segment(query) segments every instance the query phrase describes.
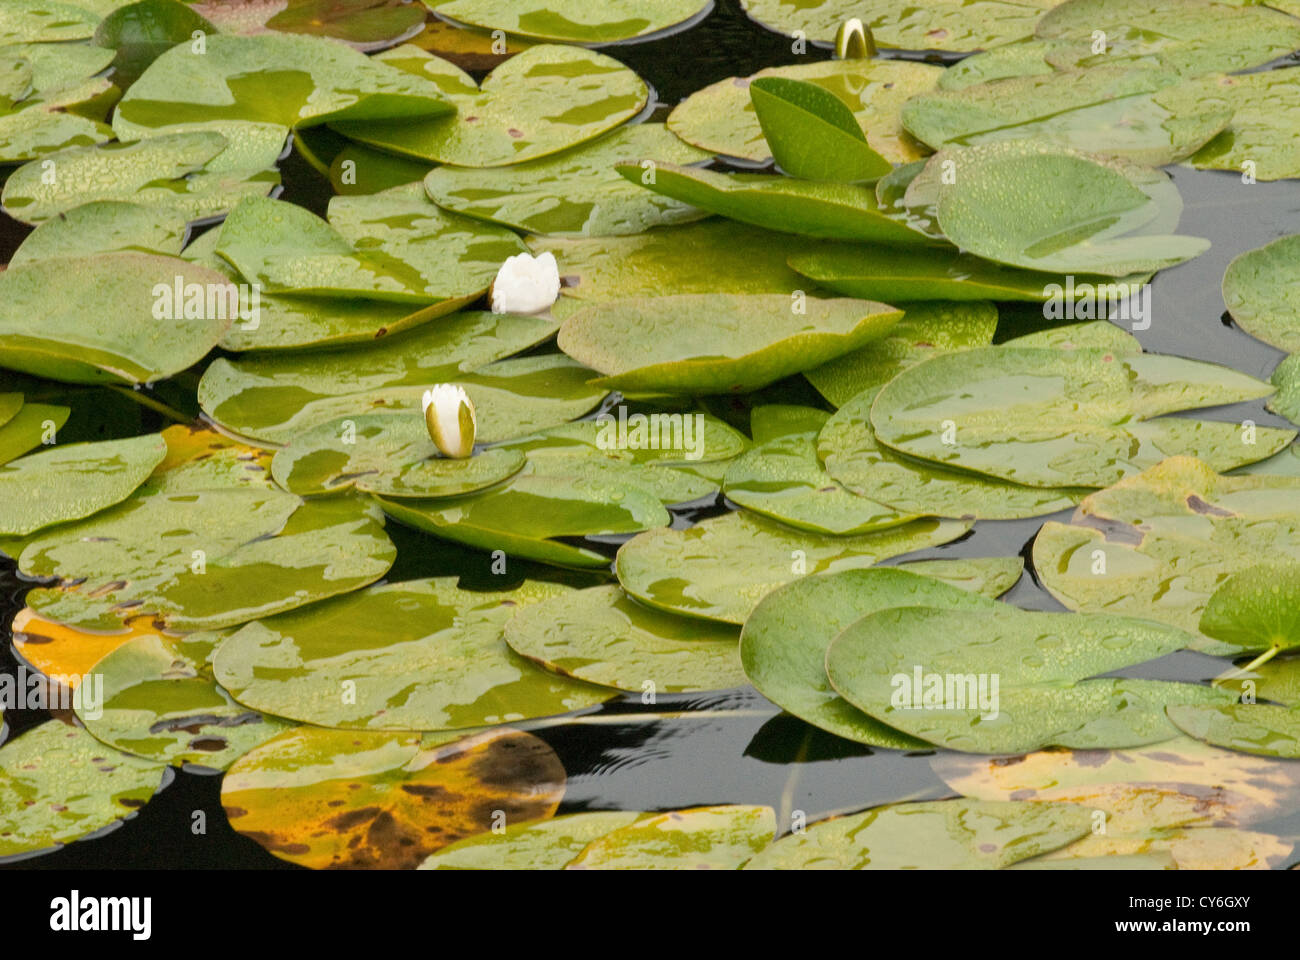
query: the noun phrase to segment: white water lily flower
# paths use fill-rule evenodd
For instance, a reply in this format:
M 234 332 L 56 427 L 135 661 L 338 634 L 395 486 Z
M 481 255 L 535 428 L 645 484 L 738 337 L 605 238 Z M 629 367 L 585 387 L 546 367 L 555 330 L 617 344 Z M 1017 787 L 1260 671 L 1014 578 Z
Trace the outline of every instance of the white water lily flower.
M 492 313 L 534 314 L 548 309 L 558 298 L 560 290 L 560 280 L 557 262 L 552 252 L 547 252 L 535 257 L 525 253 L 509 257 L 501 266 L 491 288 L 490 300 Z
M 465 390 L 460 386 L 443 383 L 425 391 L 422 398 L 424 417 L 429 434 L 440 452 L 446 457 L 458 459 L 468 458 L 472 454 L 476 431 L 476 419 L 474 405 Z

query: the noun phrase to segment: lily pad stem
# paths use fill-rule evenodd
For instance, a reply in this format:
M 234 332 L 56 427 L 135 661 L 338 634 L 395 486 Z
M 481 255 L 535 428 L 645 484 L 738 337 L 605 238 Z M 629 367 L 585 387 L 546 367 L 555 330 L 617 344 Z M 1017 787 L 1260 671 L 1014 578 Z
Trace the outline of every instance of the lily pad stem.
M 186 415 L 142 392 L 125 386 L 113 385 L 109 388 L 130 398 L 136 402 L 178 423 L 187 424 L 192 423 L 194 418 Z
M 1282 647 L 1275 644 L 1248 664 L 1214 679 L 1210 685 L 1218 687 L 1230 680 L 1243 676 L 1269 661 L 1281 651 Z

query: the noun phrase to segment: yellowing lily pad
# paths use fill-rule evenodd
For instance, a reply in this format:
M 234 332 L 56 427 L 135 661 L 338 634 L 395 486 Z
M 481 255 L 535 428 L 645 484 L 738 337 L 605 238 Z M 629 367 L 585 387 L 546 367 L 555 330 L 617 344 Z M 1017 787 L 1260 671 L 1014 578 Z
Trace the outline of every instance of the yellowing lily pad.
M 629 825 L 612 831 L 593 840 L 565 869 L 737 869 L 770 844 L 776 832 L 776 816 L 772 808 L 764 806 L 730 805 L 694 808 L 647 815 Z
M 531 734 L 505 729 L 455 739 L 449 734 L 369 733 L 304 727 L 286 732 L 239 759 L 222 781 L 222 803 L 232 826 L 281 859 L 316 869 L 413 869 L 435 851 L 465 837 L 490 831 L 498 822 L 507 825 L 553 815 L 564 793 L 565 772 L 552 748 Z
M 1300 710 L 1273 705 L 1220 704 L 1170 706 L 1168 712 L 1170 720 L 1188 734 L 1215 745 L 1251 754 L 1289 759 L 1300 759 Z
M 0 468 L 0 535 L 11 537 L 28 535 L 39 529 L 89 516 L 122 501 L 144 482 L 166 454 L 166 443 L 160 435 L 155 434 L 125 439 L 54 447 L 11 462 Z
M 848 537 L 821 536 L 791 528 L 742 510 L 706 520 L 686 530 L 653 530 L 632 539 L 619 550 L 615 568 L 622 587 L 636 599 L 667 612 L 742 625 L 756 604 L 771 591 L 804 575 L 867 567 L 893 556 L 954 540 L 969 529 L 969 524 L 953 521 L 920 520 L 872 533 Z
M 134 815 L 163 785 L 166 766 L 123 754 L 103 744 L 81 728 L 51 719 L 0 747 L 0 859 L 53 849 Z
M 588 844 L 607 833 L 628 825 L 642 817 L 642 813 L 631 811 L 602 811 L 560 815 L 547 819 L 511 824 L 503 830 L 472 835 L 447 846 L 428 857 L 418 870 L 480 870 L 489 869 L 512 870 L 560 870 L 577 857 Z
M 216 679 L 240 703 L 264 712 L 316 725 L 365 730 L 428 730 L 477 727 L 569 712 L 595 705 L 612 696 L 610 691 L 549 673 L 511 652 L 502 638 L 502 630 L 518 608 L 555 596 L 566 588 L 544 583 L 527 583 L 517 590 L 477 593 L 458 589 L 453 577 L 386 584 L 277 617 L 250 623 L 223 640 L 212 662 Z
M 679 201 L 657 196 L 640 187 L 641 182 L 656 175 L 660 164 L 687 164 L 709 159 L 710 155 L 681 141 L 659 123 L 644 123 L 621 128 L 604 137 L 554 155 L 507 167 L 479 169 L 449 166 L 437 167 L 424 178 L 424 186 L 434 201 L 448 210 L 538 234 L 593 237 L 637 234 L 652 227 L 700 219 L 705 213 Z M 618 161 L 637 161 L 638 176 L 629 183 L 613 168 Z
M 768 68 L 746 78 L 736 77 L 723 80 L 697 91 L 676 107 L 666 120 L 669 129 L 691 145 L 716 153 L 762 163 L 772 156 L 751 101 L 750 82 L 763 77 L 776 77 L 814 83 L 831 92 L 848 105 L 872 149 L 892 163 L 906 163 L 922 158 L 927 152 L 903 131 L 898 113 L 909 97 L 931 89 L 943 72 L 941 67 L 909 61 L 850 59 Z M 833 38 L 839 22 L 830 30 Z
M 435 86 L 455 108 L 454 114 L 421 121 L 374 122 L 363 120 L 330 124 L 346 137 L 387 151 L 432 162 L 474 167 L 503 166 L 536 159 L 584 142 L 636 116 L 647 102 L 648 88 L 634 72 L 612 58 L 591 51 L 559 45 L 530 46 L 493 70 L 480 85 L 455 65 L 408 44 L 376 56 L 376 61 Z
M 666 613 L 642 605 L 627 596 L 619 586 L 609 585 L 564 593 L 519 611 L 506 626 L 505 641 L 517 653 L 554 672 L 615 689 L 641 693 L 646 691 L 675 692 L 731 688 L 745 684 L 735 627 Z
M 1055 350 L 1005 346 L 939 355 L 904 371 L 881 390 L 870 410 L 878 441 L 908 455 L 1026 485 L 1043 487 L 1104 486 L 1174 455 L 1194 455 L 1223 471 L 1270 455 L 1294 440 L 1293 432 L 1261 427 L 1250 444 L 1238 424 L 1160 417 L 1178 410 L 1238 402 L 1269 395 L 1268 385 L 1224 367 L 1163 355 L 1121 355 L 1098 349 Z
M 842 355 L 884 335 L 898 320 L 902 312 L 872 301 L 808 299 L 802 306 L 783 296 L 689 295 L 650 298 L 590 307 L 568 318 L 560 329 L 558 341 L 562 351 L 605 375 L 597 383 L 621 390 L 690 393 L 746 392 Z
M 404 3 L 400 0 L 251 0 L 199 0 L 191 5 L 227 33 L 254 35 L 267 31 L 312 35 L 335 38 L 364 51 L 383 47 L 406 37 L 421 28 L 425 14 L 418 3 Z
M 243 754 L 289 728 L 283 721 L 251 711 L 234 702 L 214 681 L 209 659 L 220 637 L 213 634 L 193 634 L 182 638 L 148 633 L 129 640 L 95 663 L 93 670 L 103 681 L 103 701 L 95 711 L 77 710 L 79 718 L 96 738 L 124 752 L 162 763 L 197 766 L 213 770 L 225 769 Z
M 908 803 L 879 807 L 860 814 L 836 817 L 812 825 L 805 832 L 788 834 L 749 862 L 745 869 L 998 869 L 1062 847 L 1088 834 L 1092 823 L 1090 811 L 1070 804 L 995 802 L 959 798 L 950 800 Z
M 596 5 L 582 0 L 470 0 L 427 0 L 429 6 L 439 15 L 455 21 L 488 30 L 499 30 L 528 39 L 580 44 L 598 44 L 644 38 L 692 20 L 712 8 L 711 0 L 612 0 Z

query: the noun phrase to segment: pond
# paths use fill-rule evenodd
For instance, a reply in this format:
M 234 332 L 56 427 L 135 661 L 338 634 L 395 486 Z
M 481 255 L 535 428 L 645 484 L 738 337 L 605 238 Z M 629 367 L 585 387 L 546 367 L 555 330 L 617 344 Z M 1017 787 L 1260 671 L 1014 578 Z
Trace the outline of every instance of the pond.
M 120 195 L 159 215 L 87 210 L 40 181 L 39 156 L 8 176 L 0 261 L 40 279 L 24 293 L 78 349 L 39 361 L 0 309 L 0 392 L 69 411 L 57 444 L 164 436 L 120 449 L 95 492 L 62 491 L 83 462 L 43 476 L 54 503 L 33 528 L 0 530 L 0 676 L 109 673 L 111 716 L 72 750 L 113 752 L 114 814 L 85 808 L 92 831 L 53 827 L 0 861 L 16 869 L 414 867 L 443 846 L 427 833 L 489 840 L 455 849 L 447 865 L 657 866 L 638 830 L 706 832 L 715 865 L 810 866 L 815 858 L 769 840 L 884 805 L 939 801 L 1031 838 L 1035 855 L 1113 858 L 1114 868 L 1293 868 L 1300 828 L 1296 677 L 1300 639 L 1300 473 L 1293 464 L 1294 396 L 1265 386 L 1295 344 L 1297 251 L 1243 270 L 1235 321 L 1222 291 L 1230 263 L 1300 229 L 1300 167 L 1228 125 L 1234 113 L 1196 85 L 1212 70 L 1280 73 L 1300 64 L 1300 9 L 1268 11 L 1278 22 L 1184 7 L 1186 35 L 1153 52 L 1115 28 L 1129 12 L 1054 10 L 1051 31 L 968 62 L 968 95 L 911 70 L 948 69 L 979 47 L 1030 37 L 1047 1 L 1000 27 L 937 2 L 947 20 L 883 19 L 876 61 L 910 65 L 850 109 L 817 100 L 827 84 L 766 85 L 757 159 L 709 144 L 747 145 L 733 122 L 759 70 L 833 60 L 839 3 L 811 4 L 806 23 L 774 2 L 722 0 L 686 3 L 648 40 L 597 47 L 646 83 L 566 47 L 525 46 L 532 74 L 493 80 L 519 101 L 561 77 L 532 111 L 510 112 L 416 49 L 381 82 L 350 61 L 343 76 L 392 111 L 378 119 L 343 108 L 327 128 L 302 119 L 345 87 L 317 60 L 221 63 L 229 100 L 170 98 L 167 60 L 190 47 L 188 19 L 156 50 L 119 60 L 114 77 L 135 79 L 102 140 L 201 136 L 169 125 L 247 118 L 239 148 L 261 156 L 292 128 L 272 202 L 265 176 L 189 141 Z M 208 338 L 208 318 L 176 310 L 170 343 L 65 313 L 50 288 L 116 289 L 156 281 L 164 253 L 177 281 L 261 280 L 264 327 L 238 322 Z M 503 181 L 512 155 L 569 157 L 618 124 L 661 125 L 672 131 L 643 130 L 650 161 L 618 170 L 659 202 L 621 200 L 622 237 L 543 236 L 565 207 L 504 202 L 606 172 L 621 153 Z M 375 63 L 386 33 L 455 59 L 476 84 L 505 59 L 487 38 L 396 3 L 361 3 L 396 19 L 345 23 Z M 630 409 L 697 424 L 703 460 L 634 456 L 641 484 L 576 465 Z M 889 708 L 889 680 L 928 664 L 991 677 L 1011 722 L 984 724 L 969 711 Z M 1040 856 L 942 849 L 948 807 L 889 807 L 872 822 L 882 851 L 906 840 L 918 866 L 1047 864 Z M 554 251 L 565 290 L 550 320 L 487 313 L 497 264 L 523 251 Z M 438 380 L 462 382 L 477 406 L 477 453 L 456 461 L 416 417 L 422 390 Z M 1051 314 L 1042 279 L 1145 283 L 1124 313 Z M 519 117 L 505 134 L 432 134 L 414 105 L 430 75 L 464 118 Z M 922 328 L 893 360 L 842 363 L 900 321 L 880 283 L 894 272 L 927 289 L 894 305 Z M 25 737 L 64 736 L 74 712 L 4 701 L 0 757 Z M 500 827 L 602 810 L 570 834 L 492 857 Z M 475 654 L 504 633 L 512 648 L 554 668 L 511 685 L 516 653 Z M 1263 706 L 1220 677 L 1278 647 L 1257 669 Z M 490 26 L 508 5 L 456 0 L 445 16 Z M 906 257 L 954 257 L 946 283 L 908 273 Z M 1048 86 L 1054 68 L 1089 71 L 1087 96 Z M 1089 54 L 1094 19 L 1112 30 L 1117 66 Z M 504 27 L 545 34 L 575 26 L 551 13 Z M 337 434 L 341 422 L 384 447 L 370 460 Z M 952 194 L 943 197 L 932 147 L 956 158 Z M 886 218 L 878 184 L 883 169 L 908 217 Z M 679 104 L 717 83 L 720 101 L 684 118 Z M 811 647 L 820 693 L 790 687 Z M 535 117 L 562 108 L 585 135 L 560 133 Z M 146 245 L 188 220 L 190 248 Z M 762 193 L 799 163 L 790 203 Z M 420 687 L 422 672 L 462 686 L 441 699 Z M 902 253 L 859 269 L 863 241 Z M 1203 15 L 1229 19 L 1217 40 L 1195 38 Z M 913 94 L 911 135 L 884 133 Z M 834 181 L 845 156 L 883 168 Z M 1036 196 L 1057 201 L 1057 220 L 1034 225 Z M 430 354 L 417 361 L 377 352 L 393 341 Z M 1300 99 L 1281 109 L 1294 155 Z M 929 37 L 927 52 L 898 52 L 894 38 Z M 421 640 L 439 631 L 461 645 L 452 655 Z M 104 661 L 128 630 L 133 660 Z M 193 6 L 232 33 L 218 2 Z M 683 825 L 634 815 L 685 810 Z M 779 150 L 777 116 L 798 120 Z M 1285 723 L 1245 711 L 1289 709 Z M 891 826 L 896 809 L 926 816 Z M 430 815 L 420 791 L 445 797 Z M 448 339 L 418 345 L 440 323 Z

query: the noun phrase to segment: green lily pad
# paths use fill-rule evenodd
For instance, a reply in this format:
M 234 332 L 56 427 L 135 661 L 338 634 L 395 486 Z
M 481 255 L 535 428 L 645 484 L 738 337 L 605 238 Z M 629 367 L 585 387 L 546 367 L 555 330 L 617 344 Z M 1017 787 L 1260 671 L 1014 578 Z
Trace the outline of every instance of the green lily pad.
M 814 83 L 784 77 L 770 76 L 753 79 L 749 87 L 754 109 L 777 164 L 788 175 L 808 180 L 847 183 L 874 181 L 891 171 L 893 165 L 868 145 L 867 138 L 849 106 L 834 93 Z
M 788 296 L 740 296 L 719 294 L 656 297 L 589 307 L 564 321 L 557 340 L 563 351 L 605 375 L 595 383 L 622 390 L 685 393 L 747 392 L 842 355 L 886 334 L 902 313 L 878 302 L 850 300 L 807 300 L 802 311 Z
M 928 0 L 924 4 L 898 5 L 882 0 L 805 0 L 792 4 L 779 0 L 741 0 L 741 6 L 752 18 L 771 29 L 788 34 L 798 31 L 809 40 L 831 43 L 839 27 L 848 18 L 857 17 L 872 30 L 876 43 L 883 47 L 910 50 L 974 51 L 1032 34 L 1037 19 L 1060 0 Z
M 116 50 L 113 78 L 122 88 L 128 88 L 158 57 L 177 44 L 190 42 L 196 31 L 206 34 L 217 33 L 217 28 L 188 5 L 177 0 L 141 0 L 123 5 L 106 16 L 96 29 L 93 39 L 96 45 Z
M 114 51 L 90 44 L 11 43 L 1 40 L 5 45 L 0 47 L 0 54 L 6 58 L 24 61 L 28 65 L 30 90 L 24 92 L 24 98 L 53 96 L 61 100 L 70 90 L 79 91 L 87 87 L 87 82 L 110 66 L 114 58 Z
M 756 444 L 763 444 L 794 435 L 819 431 L 825 424 L 830 415 L 828 411 L 811 407 L 783 404 L 761 404 L 750 409 L 750 434 Z
M 1267 408 L 1285 417 L 1293 422 L 1300 422 L 1300 360 L 1294 354 L 1284 359 L 1274 371 L 1270 378 L 1270 382 L 1277 391 L 1266 403 Z
M 657 496 L 644 489 L 598 478 L 535 476 L 524 473 L 503 486 L 463 497 L 437 500 L 378 500 L 385 512 L 398 521 L 428 533 L 486 551 L 502 551 L 513 556 L 569 568 L 598 569 L 609 567 L 609 558 L 592 549 L 567 543 L 562 538 L 605 536 L 636 533 L 669 524 L 670 518 Z
M 628 597 L 620 587 L 610 584 L 562 594 L 520 611 L 506 626 L 505 640 L 515 652 L 556 673 L 603 686 L 639 693 L 648 689 L 665 692 L 712 690 L 743 686 L 746 682 L 737 644 L 738 632 L 734 627 L 693 618 L 675 616 L 645 606 Z
M 166 454 L 166 443 L 160 435 L 153 434 L 128 439 L 59 446 L 13 461 L 0 468 L 0 536 L 24 536 L 58 523 L 84 518 L 122 501 L 144 482 Z
M 163 785 L 166 766 L 123 754 L 101 743 L 84 730 L 54 719 L 35 727 L 0 748 L 0 858 L 53 849 L 129 817 L 146 804 Z M 5 21 L 0 13 L 0 30 Z
M 221 163 L 230 142 L 220 134 L 209 131 L 165 135 L 137 142 L 70 148 L 18 168 L 5 183 L 2 198 L 4 212 L 27 223 L 39 223 L 91 201 L 123 201 L 170 210 L 190 221 L 224 214 L 246 197 L 262 197 L 280 184 L 279 173 L 275 169 L 243 168 L 227 172 L 213 169 Z M 51 168 L 55 174 L 52 184 L 48 175 Z
M 1256 693 L 1259 699 L 1275 701 L 1284 705 L 1292 707 L 1300 706 L 1300 657 L 1291 656 L 1273 659 L 1254 668 Z
M 547 819 L 507 825 L 503 831 L 477 834 L 451 844 L 431 855 L 417 868 L 423 870 L 476 870 L 495 869 L 518 870 L 560 870 L 579 855 L 588 844 L 607 833 L 628 825 L 642 817 L 642 813 L 631 811 L 602 811 L 561 815 Z
M 977 592 L 940 580 L 949 561 L 934 562 L 932 577 L 894 568 L 850 570 L 802 578 L 769 593 L 756 606 L 745 621 L 740 640 L 740 654 L 747 678 L 763 695 L 789 713 L 835 735 L 871 746 L 922 751 L 929 745 L 888 726 L 850 705 L 830 686 L 825 667 L 827 647 L 842 630 L 866 614 L 891 607 L 921 605 L 980 610 L 994 605 L 993 597 L 1010 587 L 1007 576 L 995 576 Z M 1009 564 L 1001 560 L 980 562 L 981 568 L 999 573 Z M 1018 578 L 1020 565 L 1012 560 Z
M 629 825 L 612 831 L 593 840 L 565 869 L 737 869 L 770 844 L 776 832 L 776 815 L 772 808 L 764 806 L 729 805 L 686 809 L 646 815 Z
M 538 0 L 522 3 L 505 0 L 428 0 L 428 5 L 439 15 L 455 21 L 488 30 L 500 29 L 514 35 L 536 40 L 581 44 L 602 44 L 647 37 L 691 20 L 710 9 L 710 0 L 611 0 L 594 6 L 584 0 Z
M 233 432 L 272 442 L 289 441 L 308 428 L 345 416 L 370 412 L 387 391 L 409 389 L 416 402 L 412 408 L 419 410 L 417 393 L 435 383 L 455 380 L 467 372 L 537 344 L 555 333 L 556 324 L 543 318 L 464 311 L 417 328 L 340 351 L 258 353 L 235 359 L 218 358 L 208 366 L 198 388 L 199 405 L 211 418 Z
M 916 516 L 854 494 L 839 485 L 820 464 L 817 454 L 817 430 L 780 437 L 761 444 L 737 459 L 727 470 L 723 490 L 729 500 L 753 512 L 813 533 L 841 536 L 855 535 L 899 525 L 914 520 Z
M 711 152 L 762 163 L 771 158 L 771 151 L 751 101 L 750 84 L 760 78 L 773 77 L 814 83 L 834 94 L 850 108 L 871 149 L 892 163 L 905 163 L 920 159 L 927 152 L 904 133 L 898 114 L 909 97 L 930 90 L 944 71 L 940 67 L 910 61 L 849 59 L 767 68 L 747 78 L 727 78 L 696 92 L 674 108 L 666 122 L 669 129 L 690 144 Z
M 1284 476 L 1254 475 L 1223 477 L 1201 461 L 1182 457 L 1170 459 L 1085 498 L 1069 524 L 1052 522 L 1043 525 L 1033 545 L 1033 563 L 1041 583 L 1067 608 L 1085 611 L 1103 611 L 1153 619 L 1196 632 L 1209 598 L 1227 577 L 1266 558 L 1300 561 L 1300 480 Z M 1194 646 L 1213 653 L 1238 652 L 1231 646 L 1204 638 Z
M 817 439 L 817 451 L 828 475 L 854 494 L 919 516 L 976 517 L 983 519 L 1011 519 L 1037 516 L 1072 507 L 1088 492 L 1081 488 L 1035 488 L 899 455 L 877 439 L 870 415 L 879 390 L 866 389 L 849 400 L 828 421 Z
M 957 90 L 939 90 L 913 97 L 900 114 L 906 131 L 935 149 L 956 145 L 970 145 L 1020 139 L 1056 143 L 1093 153 L 1122 157 L 1157 167 L 1188 157 L 1226 127 L 1232 116 L 1231 108 L 1213 104 L 1175 112 L 1161 105 L 1153 95 L 1179 83 L 1182 75 L 1170 69 L 1136 69 L 1132 65 L 1110 64 L 1086 70 L 1013 77 L 970 85 Z
M 960 303 L 918 301 L 907 305 L 902 319 L 883 337 L 859 349 L 804 372 L 805 378 L 831 403 L 840 408 L 865 390 L 877 390 L 903 370 L 935 354 L 985 346 L 991 343 L 998 321 L 997 307 L 986 301 L 972 301 Z
M 209 659 L 220 637 L 213 634 L 195 634 L 182 638 L 154 635 L 135 637 L 95 663 L 94 672 L 103 678 L 103 702 L 100 711 L 77 710 L 78 716 L 96 738 L 124 752 L 158 762 L 223 770 L 244 754 L 287 729 L 285 722 L 251 711 L 235 702 L 214 681 Z
M 1228 578 L 1217 588 L 1207 603 L 1198 627 L 1202 634 L 1232 645 L 1243 651 L 1281 651 L 1300 646 L 1300 562 L 1265 562 L 1248 567 Z
M 265 30 L 336 38 L 362 50 L 373 50 L 405 38 L 421 27 L 425 14 L 418 3 L 405 4 L 400 0 L 259 0 L 231 3 L 227 0 L 202 0 L 191 5 L 219 26 L 222 32 L 255 35 Z
M 399 186 L 423 180 L 430 170 L 429 164 L 400 157 L 354 143 L 342 141 L 346 144 L 329 161 L 326 170 L 335 193 L 342 195 L 374 194 Z M 325 130 L 326 134 L 337 137 L 332 131 Z
M 186 232 L 186 220 L 175 211 L 116 201 L 96 201 L 73 208 L 61 216 L 47 220 L 30 233 L 12 256 L 9 267 L 17 267 L 52 257 L 79 257 L 112 252 L 137 252 L 176 256 L 180 255 Z
M 1300 257 L 1300 234 L 1278 239 L 1260 248 L 1239 255 L 1230 263 L 1225 273 L 1222 286 L 1224 299 L 1230 313 L 1239 327 L 1254 337 L 1290 353 L 1300 352 Z
M 1154 61 L 1185 73 L 1234 72 L 1261 66 L 1288 54 L 1300 46 L 1300 21 L 1279 11 L 1250 2 L 1210 0 L 1183 0 L 1175 5 L 1144 0 L 1072 0 L 1057 6 L 1039 21 L 1034 31 L 1037 37 L 1054 42 L 1049 60 L 1058 68 L 1094 68 L 1100 64 L 1140 64 Z M 1099 30 L 1104 36 L 1105 52 L 1094 51 L 1094 38 Z
M 103 122 L 119 93 L 111 80 L 99 75 L 113 60 L 113 51 L 81 44 L 6 43 L 0 26 L 0 118 L 0 164 L 22 163 L 68 147 L 93 145 L 112 139 L 112 130 Z
M 1269 456 L 1295 439 L 1292 431 L 1261 427 L 1249 444 L 1239 424 L 1158 416 L 1181 410 L 1239 402 L 1269 395 L 1268 385 L 1225 367 L 1162 355 L 1120 355 L 1097 349 L 1056 350 L 1001 346 L 939 355 L 904 371 L 882 389 L 870 409 L 877 440 L 904 454 L 1026 485 L 1040 487 L 1105 486 L 1173 455 L 1195 455 L 1222 471 Z
M 447 166 L 435 168 L 424 179 L 425 190 L 438 205 L 458 213 L 539 234 L 594 237 L 636 234 L 652 227 L 696 220 L 706 214 L 684 203 L 655 196 L 638 186 L 645 177 L 658 174 L 659 164 L 688 164 L 710 159 L 710 155 L 685 143 L 655 122 L 623 127 L 604 137 L 555 155 L 507 167 L 481 169 Z M 613 167 L 618 161 L 637 161 L 638 173 L 630 185 Z
M 286 732 L 236 761 L 222 782 L 222 802 L 231 825 L 281 859 L 316 869 L 413 869 L 435 851 L 463 838 L 490 831 L 503 817 L 506 825 L 552 816 L 564 794 L 565 768 L 551 747 L 530 734 L 504 728 L 457 739 L 448 734 L 376 733 L 303 727 Z
M 1049 74 L 1054 71 L 1045 56 L 1056 47 L 1053 42 L 1029 38 L 1022 39 L 995 46 L 962 59 L 946 69 L 936 85 L 938 90 L 956 90 L 1005 78 Z
M 0 7 L 0 42 L 58 42 L 90 39 L 101 17 L 90 11 L 58 0 L 12 0 Z
M 7 424 L 17 415 L 24 405 L 25 399 L 23 393 L 11 392 L 0 393 L 0 428 Z
M 1138 228 L 1158 215 L 1158 206 L 1118 171 L 1076 155 L 1029 153 L 1017 156 L 989 157 L 984 162 L 971 165 L 939 196 L 938 221 L 945 234 L 958 247 L 995 262 L 1027 269 L 1068 273 L 1093 272 L 1117 277 L 1174 266 L 1209 249 L 1208 240 L 1176 235 L 1113 235 L 1124 227 Z M 1007 183 L 1018 183 L 1019 189 L 1007 192 Z
M 691 224 L 657 229 L 636 236 L 574 239 L 529 236 L 527 243 L 535 255 L 550 251 L 556 256 L 564 286 L 563 297 L 592 302 L 660 296 L 668 289 L 677 294 L 751 294 L 780 293 L 789 298 L 794 290 L 808 290 L 812 285 L 785 265 L 792 241 L 790 236 L 722 219 L 713 219 Z
M 221 337 L 229 322 L 225 317 L 189 318 L 176 309 L 168 320 L 156 315 L 167 304 L 157 296 L 159 286 L 170 296 L 175 286 L 197 284 L 199 290 L 225 289 L 229 281 L 222 275 L 175 258 L 133 253 L 114 253 L 94 256 L 48 259 L 0 273 L 0 366 L 71 383 L 148 383 L 176 374 L 201 360 Z
M 1183 731 L 1208 743 L 1251 754 L 1300 760 L 1300 709 L 1269 705 L 1223 704 L 1170 706 L 1168 710 L 1169 719 Z
M 376 61 L 433 84 L 457 110 L 452 115 L 421 120 L 368 121 L 359 119 L 330 125 L 345 137 L 394 153 L 427 161 L 474 167 L 506 166 L 546 156 L 594 138 L 639 114 L 647 102 L 648 88 L 634 72 L 612 58 L 592 51 L 559 45 L 538 45 L 521 51 L 491 72 L 480 85 L 457 67 L 414 46 L 407 45 L 375 56 Z
M 276 617 L 250 623 L 221 642 L 213 661 L 214 677 L 239 703 L 267 713 L 322 726 L 376 730 L 428 730 L 476 727 L 569 712 L 598 704 L 613 695 L 608 690 L 556 676 L 509 651 L 501 632 L 517 609 L 563 592 L 567 588 L 531 582 L 516 590 L 478 593 L 458 589 L 453 577 L 382 585 Z
M 62 585 L 31 590 L 27 604 L 50 620 L 91 630 L 119 630 L 125 618 L 155 615 L 178 630 L 217 629 L 359 588 L 384 575 L 396 552 L 384 533 L 380 514 L 372 505 L 349 497 L 305 502 L 274 487 L 256 451 L 218 439 L 212 434 L 180 427 L 163 432 L 172 452 L 149 480 L 122 502 L 87 519 L 63 525 L 27 540 L 19 556 L 19 569 L 36 577 L 58 578 Z
M 6 464 L 48 441 L 68 420 L 72 409 L 65 406 L 30 403 L 24 403 L 19 411 L 0 426 L 0 465 Z
M 618 163 L 614 168 L 630 182 L 639 183 L 658 194 L 755 226 L 814 237 L 868 242 L 901 244 L 929 242 L 927 237 L 879 210 L 874 189 L 859 184 L 809 181 L 763 174 L 725 173 L 658 163 L 648 183 L 641 163 Z
M 999 869 L 1065 846 L 1089 834 L 1093 824 L 1090 810 L 1069 804 L 982 801 L 959 798 L 950 800 L 907 803 L 879 807 L 860 814 L 836 817 L 812 825 L 806 831 L 787 835 L 750 861 L 745 869 Z
M 1228 128 L 1187 159 L 1187 163 L 1199 169 L 1230 170 L 1249 175 L 1260 181 L 1300 177 L 1300 164 L 1295 147 L 1296 130 L 1300 120 L 1300 85 L 1291 68 L 1240 75 L 1198 78 L 1194 83 L 1169 89 L 1156 95 L 1156 103 L 1175 112 L 1225 107 L 1234 111 Z
M 653 530 L 632 539 L 619 550 L 615 566 L 620 583 L 630 595 L 659 610 L 741 625 L 757 603 L 771 591 L 804 575 L 867 567 L 887 558 L 954 540 L 969 529 L 969 524 L 955 521 L 920 520 L 868 534 L 849 537 L 821 536 L 794 529 L 741 510 L 706 520 L 686 530 Z
M 465 459 L 452 459 L 440 456 L 423 418 L 412 415 L 371 414 L 322 424 L 295 436 L 272 460 L 272 476 L 284 489 L 302 496 L 315 496 L 355 489 L 395 498 L 432 498 L 456 496 L 487 488 L 517 473 L 524 466 L 525 456 L 517 451 L 490 449 Z
M 478 297 L 488 289 L 502 261 L 525 248 L 509 230 L 444 212 L 431 202 L 418 184 L 411 184 L 373 195 L 334 198 L 330 204 L 330 223 L 286 201 L 248 198 L 232 211 L 222 228 L 216 252 L 234 265 L 247 281 L 259 283 L 270 293 L 291 293 L 299 297 L 360 298 L 425 306 L 437 302 L 448 313 Z
M 1107 615 L 1036 613 L 1002 605 L 982 611 L 918 606 L 880 610 L 856 621 L 836 637 L 826 652 L 826 672 L 834 689 L 849 703 L 878 720 L 927 742 L 968 753 L 1019 754 L 1053 744 L 1080 749 L 1136 746 L 1172 738 L 1176 733 L 1163 716 L 1165 705 L 1232 701 L 1235 695 L 1207 686 L 1146 680 L 1085 679 L 1187 647 L 1194 638 L 1183 631 L 1148 621 Z
M 222 34 L 206 37 L 200 53 L 193 43 L 181 43 L 158 58 L 131 87 L 117 107 L 112 127 L 120 140 L 139 140 L 178 128 L 213 130 L 231 137 L 283 138 L 292 128 L 342 120 L 415 120 L 452 113 L 455 107 L 443 97 L 435 84 L 404 72 L 336 42 L 321 38 L 270 33 L 249 38 Z

